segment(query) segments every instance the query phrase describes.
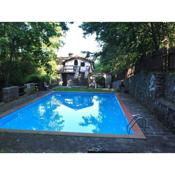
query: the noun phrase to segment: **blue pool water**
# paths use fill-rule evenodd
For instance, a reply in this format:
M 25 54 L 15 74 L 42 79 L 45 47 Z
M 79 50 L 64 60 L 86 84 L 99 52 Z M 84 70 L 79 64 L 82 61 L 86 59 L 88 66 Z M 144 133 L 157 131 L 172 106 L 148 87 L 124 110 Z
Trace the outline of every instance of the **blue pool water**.
M 127 127 L 128 122 L 114 93 L 95 93 L 73 92 L 54 92 L 16 111 L 11 113 L 0 119 L 0 128 L 6 129 L 25 130 L 50 131 L 75 132 L 84 133 L 107 134 L 127 134 Z M 131 130 L 130 134 L 134 134 L 133 130 Z

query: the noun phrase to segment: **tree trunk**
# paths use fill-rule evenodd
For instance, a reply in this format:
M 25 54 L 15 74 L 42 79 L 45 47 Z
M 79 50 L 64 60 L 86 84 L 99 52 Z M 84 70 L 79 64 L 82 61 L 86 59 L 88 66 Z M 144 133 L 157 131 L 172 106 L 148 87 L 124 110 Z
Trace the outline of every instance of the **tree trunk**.
M 157 51 L 159 48 L 159 44 L 157 36 L 157 33 L 155 32 L 157 32 L 155 27 L 153 23 L 150 23 L 151 27 L 152 39 L 153 43 L 153 47 L 154 49 L 152 50 Z

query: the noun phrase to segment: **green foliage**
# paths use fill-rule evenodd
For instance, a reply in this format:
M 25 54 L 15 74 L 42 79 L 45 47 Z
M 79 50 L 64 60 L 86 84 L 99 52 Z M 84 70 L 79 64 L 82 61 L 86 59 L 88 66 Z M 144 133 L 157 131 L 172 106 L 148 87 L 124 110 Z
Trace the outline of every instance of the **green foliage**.
M 100 68 L 98 65 L 98 70 L 101 69 L 103 71 L 111 72 L 125 69 L 135 64 L 140 57 L 156 52 L 160 48 L 164 47 L 164 43 L 162 41 L 167 37 L 169 41 L 169 47 L 174 46 L 175 42 L 175 23 L 158 22 L 154 23 L 148 22 L 140 22 L 142 23 L 134 22 L 127 22 L 123 23 L 119 22 L 120 23 L 114 22 L 86 22 L 81 25 L 81 27 L 84 31 L 84 35 L 90 35 L 95 33 L 97 37 L 96 36 L 96 40 L 101 44 L 102 50 L 100 53 L 96 53 L 98 56 Z
M 50 78 L 49 75 L 45 74 L 46 75 L 41 75 L 36 73 L 34 74 L 28 75 L 25 80 L 25 83 L 31 83 L 34 82 L 32 83 L 45 82 L 49 82 Z
M 97 76 L 99 77 L 96 77 L 96 83 L 101 86 L 104 87 L 105 87 L 105 78 L 101 76 Z
M 38 74 L 30 74 L 32 75 L 28 75 L 25 80 L 25 83 L 30 83 L 35 82 L 33 83 L 41 82 L 42 81 L 42 77 Z
M 95 72 L 98 73 L 103 72 L 103 67 L 99 64 L 101 63 L 95 63 L 94 68 Z
M 49 61 L 46 65 L 45 68 L 46 73 L 49 75 L 49 76 L 51 80 L 53 80 L 57 79 L 58 75 L 57 70 L 58 72 L 57 67 L 57 62 L 54 60 Z
M 1 22 L 0 25 L 0 82 L 3 82 L 5 86 L 17 84 L 24 83 L 27 77 L 32 74 L 37 74 L 40 67 L 44 67 L 45 72 L 48 76 L 52 76 L 53 72 L 52 65 L 48 72 L 48 66 L 49 62 L 52 62 L 56 60 L 56 52 L 60 45 L 60 38 L 63 30 L 67 30 L 66 25 L 62 23 L 61 24 L 57 23 L 43 22 L 21 22 L 17 23 L 17 22 L 12 23 L 12 22 L 7 23 Z M 62 27 L 64 28 L 62 31 Z

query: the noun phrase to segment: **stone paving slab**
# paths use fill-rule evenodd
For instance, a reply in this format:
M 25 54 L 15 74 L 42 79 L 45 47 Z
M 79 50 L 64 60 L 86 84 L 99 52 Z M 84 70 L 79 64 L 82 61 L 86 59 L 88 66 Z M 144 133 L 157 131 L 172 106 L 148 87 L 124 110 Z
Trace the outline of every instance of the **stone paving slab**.
M 25 134 L 4 134 L 6 133 L 0 135 L 0 141 L 1 139 L 0 148 L 1 152 L 33 152 L 39 153 L 40 152 L 60 152 L 64 153 L 79 152 L 117 152 L 136 153 L 153 152 L 157 153 L 164 152 L 169 152 L 167 153 L 175 152 L 175 137 L 164 137 L 160 136 L 154 137 L 153 136 L 146 140 L 140 139 L 128 139 L 98 138 L 86 137 L 64 136 L 59 136 L 41 135 L 35 134 L 37 135 Z
M 126 94 L 122 94 L 121 97 L 128 109 L 132 115 L 135 114 L 139 114 L 146 119 L 147 123 L 148 126 L 144 132 L 145 135 L 148 136 L 160 136 L 169 135 L 173 135 L 173 133 L 167 128 L 163 126 L 161 122 L 158 121 L 157 117 L 150 112 L 149 109 L 148 109 L 143 106 L 138 102 L 130 96 Z
M 9 110 L 16 107 L 17 106 L 18 106 L 27 102 L 35 99 L 36 98 L 48 93 L 50 92 L 48 91 L 40 91 L 38 92 L 37 92 L 33 94 L 29 95 L 25 94 L 25 95 L 20 97 L 17 99 L 7 103 L 2 102 L 1 104 L 0 102 L 0 114 Z
M 37 153 L 42 152 L 46 152 L 50 153 L 51 152 L 61 153 L 84 152 L 82 153 L 91 152 L 97 152 L 101 153 L 106 152 L 110 153 L 114 152 L 118 153 L 122 152 L 127 153 L 148 153 L 152 152 L 157 153 L 164 153 L 162 152 L 171 153 L 175 153 L 175 135 L 162 125 L 156 118 L 156 116 L 152 115 L 146 108 L 141 105 L 135 100 L 128 95 L 124 94 L 119 94 L 127 107 L 132 114 L 140 114 L 147 120 L 148 126 L 144 132 L 146 139 L 130 139 L 124 138 L 126 139 L 118 138 L 99 138 L 79 136 L 67 136 L 35 134 L 19 133 L 0 133 L 0 152 L 20 152 L 18 153 L 27 152 L 35 152 Z

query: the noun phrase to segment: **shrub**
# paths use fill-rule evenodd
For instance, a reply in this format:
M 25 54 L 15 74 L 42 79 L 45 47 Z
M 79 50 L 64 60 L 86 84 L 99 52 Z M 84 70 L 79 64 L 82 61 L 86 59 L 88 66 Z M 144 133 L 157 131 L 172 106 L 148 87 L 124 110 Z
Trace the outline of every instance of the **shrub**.
M 32 74 L 28 76 L 27 77 L 25 81 L 25 83 L 29 83 L 36 82 L 34 83 L 41 82 L 42 81 L 42 77 L 40 75 L 36 74 Z
M 96 77 L 96 83 L 101 86 L 104 87 L 105 87 L 105 78 L 101 76 L 100 77 Z
M 46 82 L 49 83 L 50 77 L 49 75 L 43 75 L 42 77 L 41 75 L 41 80 L 42 82 Z
M 46 75 L 32 74 L 26 77 L 28 78 L 25 79 L 25 83 L 30 83 L 35 82 L 33 83 L 44 82 L 49 82 L 50 77 L 47 75 Z

